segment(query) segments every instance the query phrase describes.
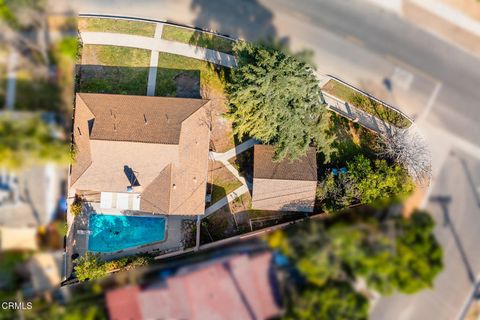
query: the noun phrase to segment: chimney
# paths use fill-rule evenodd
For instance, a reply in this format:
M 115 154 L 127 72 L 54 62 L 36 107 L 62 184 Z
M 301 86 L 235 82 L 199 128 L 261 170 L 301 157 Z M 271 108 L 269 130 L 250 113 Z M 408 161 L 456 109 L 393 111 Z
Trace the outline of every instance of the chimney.
M 144 119 L 144 123 L 147 124 L 148 122 L 145 114 L 143 114 Z

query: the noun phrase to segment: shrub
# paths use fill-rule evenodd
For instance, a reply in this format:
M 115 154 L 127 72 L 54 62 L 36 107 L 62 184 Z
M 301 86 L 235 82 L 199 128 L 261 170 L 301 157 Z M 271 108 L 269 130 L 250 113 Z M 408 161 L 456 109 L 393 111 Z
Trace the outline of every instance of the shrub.
M 82 210 L 82 203 L 78 200 L 76 199 L 70 206 L 70 211 L 73 216 L 76 217 L 81 214 Z
M 107 273 L 105 266 L 105 264 L 100 262 L 100 254 L 95 254 L 88 252 L 77 260 L 77 264 L 75 268 L 76 276 L 79 281 L 85 281 L 94 279 L 98 279 L 104 277 Z

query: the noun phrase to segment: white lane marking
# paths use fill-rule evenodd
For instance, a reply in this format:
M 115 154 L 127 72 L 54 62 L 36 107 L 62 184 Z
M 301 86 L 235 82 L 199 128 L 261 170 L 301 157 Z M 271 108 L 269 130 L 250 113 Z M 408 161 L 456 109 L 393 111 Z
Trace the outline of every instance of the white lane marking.
M 411 84 L 413 81 L 414 77 L 412 73 L 404 69 L 397 66 L 396 66 L 393 73 L 392 78 L 393 83 L 398 85 L 405 90 L 407 90 L 410 88 Z
M 441 82 L 437 82 L 432 92 L 426 105 L 426 107 L 424 111 L 419 118 L 418 122 L 424 121 L 432 109 L 435 103 L 438 96 L 443 85 Z

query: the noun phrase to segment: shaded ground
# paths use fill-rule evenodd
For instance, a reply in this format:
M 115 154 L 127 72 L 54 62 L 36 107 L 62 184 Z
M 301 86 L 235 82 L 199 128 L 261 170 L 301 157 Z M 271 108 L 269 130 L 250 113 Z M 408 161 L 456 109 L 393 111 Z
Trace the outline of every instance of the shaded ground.
M 82 92 L 92 92 L 118 94 L 146 95 L 150 56 L 150 51 L 141 49 L 111 46 L 91 45 L 84 45 L 82 52 L 82 64 L 80 67 L 80 77 L 77 91 Z
M 233 52 L 233 46 L 234 42 L 231 40 L 211 34 L 207 33 L 184 28 L 167 25 L 163 27 L 162 39 L 181 42 L 222 52 L 230 54 L 234 53 Z
M 209 161 L 208 170 L 208 186 L 207 190 L 212 196 L 211 204 L 216 202 L 227 195 L 231 192 L 238 188 L 242 185 L 240 181 L 220 162 L 216 161 Z
M 239 174 L 245 178 L 247 182 L 253 184 L 253 148 L 251 148 L 247 150 L 228 160 L 234 167 L 238 170 Z

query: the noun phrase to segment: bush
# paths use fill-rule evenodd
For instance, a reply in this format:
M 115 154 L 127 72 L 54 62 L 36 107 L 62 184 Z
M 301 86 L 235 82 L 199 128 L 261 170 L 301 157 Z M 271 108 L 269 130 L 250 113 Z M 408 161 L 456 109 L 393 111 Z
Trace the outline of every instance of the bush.
M 78 259 L 77 264 L 75 268 L 76 276 L 79 281 L 84 281 L 96 279 L 99 279 L 103 277 L 107 274 L 107 271 L 104 263 L 100 262 L 100 254 L 96 253 L 96 254 L 90 253 L 92 252 L 88 252 L 82 256 Z
M 82 203 L 78 200 L 76 199 L 70 206 L 70 213 L 75 217 L 76 217 L 82 213 Z

